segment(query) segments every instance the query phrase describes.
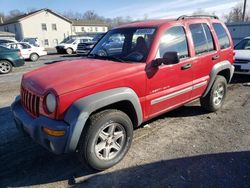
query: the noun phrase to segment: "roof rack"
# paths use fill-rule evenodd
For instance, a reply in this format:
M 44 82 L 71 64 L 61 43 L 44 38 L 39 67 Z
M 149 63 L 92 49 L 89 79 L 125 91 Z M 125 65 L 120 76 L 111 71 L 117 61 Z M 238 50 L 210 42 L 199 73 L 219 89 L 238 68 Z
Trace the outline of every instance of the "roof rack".
M 177 20 L 182 20 L 186 18 L 202 18 L 205 17 L 203 18 L 209 17 L 207 18 L 219 19 L 218 16 L 212 15 L 193 15 L 191 16 L 183 15 L 179 17 L 178 16 Z

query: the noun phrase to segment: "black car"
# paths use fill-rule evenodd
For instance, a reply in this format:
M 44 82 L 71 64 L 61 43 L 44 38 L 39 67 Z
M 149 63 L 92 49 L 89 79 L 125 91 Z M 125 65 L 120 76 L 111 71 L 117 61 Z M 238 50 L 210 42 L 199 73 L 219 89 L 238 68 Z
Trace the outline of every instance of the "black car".
M 76 51 L 77 55 L 88 55 L 88 54 L 90 51 L 99 40 L 103 37 L 105 33 L 101 33 L 101 34 L 96 35 L 93 39 L 92 41 L 81 43 L 78 44 L 77 49 Z
M 6 74 L 10 72 L 11 72 L 13 66 L 16 67 L 18 67 L 24 65 L 24 58 L 22 57 L 19 49 L 9 49 L 2 46 L 0 46 L 0 74 Z

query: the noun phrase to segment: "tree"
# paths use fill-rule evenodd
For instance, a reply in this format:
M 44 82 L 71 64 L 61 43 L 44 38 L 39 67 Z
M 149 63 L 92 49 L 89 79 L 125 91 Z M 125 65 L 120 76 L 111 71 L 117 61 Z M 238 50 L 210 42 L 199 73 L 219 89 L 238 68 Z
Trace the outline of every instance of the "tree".
M 13 9 L 15 10 L 11 10 L 9 13 L 8 17 L 11 18 L 24 14 L 24 13 L 17 9 Z
M 231 11 L 226 15 L 224 15 L 224 18 L 227 23 L 232 22 L 238 22 L 242 21 L 243 11 L 242 7 L 244 7 L 240 4 L 237 5 L 231 9 Z M 250 19 L 250 15 L 249 10 L 247 13 L 246 11 L 245 20 L 243 21 L 249 21 Z
M 5 14 L 1 12 L 0 13 L 0 24 L 4 24 L 3 23 L 5 19 Z

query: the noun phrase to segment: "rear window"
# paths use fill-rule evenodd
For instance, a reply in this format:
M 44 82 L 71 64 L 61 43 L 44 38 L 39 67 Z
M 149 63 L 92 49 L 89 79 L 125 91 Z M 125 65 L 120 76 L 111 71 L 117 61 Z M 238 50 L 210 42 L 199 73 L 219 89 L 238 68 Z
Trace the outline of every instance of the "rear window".
M 219 23 L 213 23 L 213 26 L 216 33 L 218 37 L 220 46 L 221 49 L 225 49 L 230 47 L 230 41 L 226 31 L 223 26 Z
M 191 24 L 190 26 L 190 30 L 191 32 L 194 45 L 196 54 L 197 55 L 201 54 L 215 50 L 214 42 L 209 28 L 207 24 Z

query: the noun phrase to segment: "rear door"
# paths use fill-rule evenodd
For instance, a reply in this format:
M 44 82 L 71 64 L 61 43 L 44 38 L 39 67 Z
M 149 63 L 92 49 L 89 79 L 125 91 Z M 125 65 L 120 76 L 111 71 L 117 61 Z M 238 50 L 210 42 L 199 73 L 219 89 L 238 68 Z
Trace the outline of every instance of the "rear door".
M 32 51 L 31 46 L 27 44 L 22 43 L 18 43 L 18 48 L 20 49 L 22 56 L 26 59 L 30 58 L 30 55 Z
M 185 28 L 182 26 L 173 26 L 168 29 L 162 34 L 156 57 L 157 58 L 162 58 L 165 53 L 174 51 L 178 53 L 180 60 L 179 64 L 169 65 L 162 65 L 157 68 L 159 69 L 151 68 L 147 71 L 148 77 L 147 75 L 148 80 L 147 81 L 148 85 L 147 90 L 147 97 L 146 97 L 148 113 L 148 118 L 151 118 L 162 113 L 167 111 L 184 103 L 190 100 L 192 89 L 192 76 L 193 78 L 192 61 L 188 48 L 188 45 Z
M 206 88 L 210 78 L 209 76 L 212 68 L 214 64 L 218 62 L 220 57 L 217 49 L 216 48 L 214 39 L 211 30 L 211 25 L 208 23 L 203 22 L 205 23 L 195 23 L 189 24 L 188 28 L 189 28 L 191 35 L 191 40 L 194 48 L 193 51 L 194 60 L 193 65 L 193 84 L 192 99 L 197 98 L 201 96 L 204 92 Z

